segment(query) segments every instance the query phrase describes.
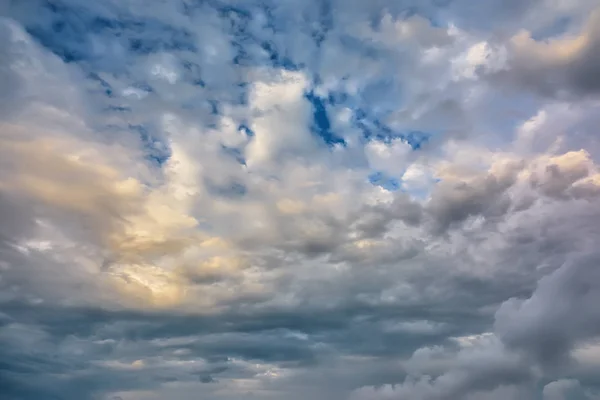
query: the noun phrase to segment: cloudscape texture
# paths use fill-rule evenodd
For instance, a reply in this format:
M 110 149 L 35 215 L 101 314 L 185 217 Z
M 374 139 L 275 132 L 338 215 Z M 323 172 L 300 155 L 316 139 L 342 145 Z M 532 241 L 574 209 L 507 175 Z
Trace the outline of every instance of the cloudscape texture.
M 600 3 L 589 0 L 0 0 L 0 398 L 7 400 L 301 400 L 600 400 Z

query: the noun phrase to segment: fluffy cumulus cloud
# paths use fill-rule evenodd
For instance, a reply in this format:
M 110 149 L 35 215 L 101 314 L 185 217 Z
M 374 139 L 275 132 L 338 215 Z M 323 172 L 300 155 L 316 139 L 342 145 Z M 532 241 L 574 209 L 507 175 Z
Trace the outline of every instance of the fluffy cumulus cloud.
M 521 1 L 195 0 L 0 0 L 0 397 L 9 400 L 308 399 L 325 400 L 600 400 L 600 141 L 600 8 L 597 1 L 526 0 Z

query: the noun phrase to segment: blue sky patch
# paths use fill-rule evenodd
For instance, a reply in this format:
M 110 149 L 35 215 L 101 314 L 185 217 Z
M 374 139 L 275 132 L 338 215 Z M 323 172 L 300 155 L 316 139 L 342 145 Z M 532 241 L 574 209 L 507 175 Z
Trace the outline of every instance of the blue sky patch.
M 313 119 L 311 125 L 312 132 L 324 140 L 328 146 L 341 145 L 345 145 L 345 141 L 343 138 L 336 136 L 334 132 L 331 129 L 331 124 L 327 112 L 325 99 L 318 96 L 312 91 L 305 93 L 305 98 L 310 102 L 313 108 Z
M 388 144 L 395 140 L 399 139 L 409 144 L 413 150 L 420 150 L 430 139 L 433 134 L 417 130 L 399 131 L 394 130 L 380 121 L 378 118 L 372 118 L 365 109 L 360 108 L 354 110 L 353 121 L 356 127 L 362 129 L 364 140 L 377 140 Z
M 388 175 L 384 172 L 378 171 L 369 175 L 368 179 L 370 183 L 374 185 L 379 186 L 389 191 L 398 191 L 401 187 L 401 183 L 398 179 Z

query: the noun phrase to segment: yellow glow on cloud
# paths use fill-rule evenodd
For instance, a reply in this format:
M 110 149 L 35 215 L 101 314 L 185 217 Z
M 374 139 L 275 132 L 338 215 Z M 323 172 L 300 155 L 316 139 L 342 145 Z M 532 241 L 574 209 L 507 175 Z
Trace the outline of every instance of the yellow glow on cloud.
M 179 305 L 184 299 L 186 291 L 182 280 L 178 275 L 155 266 L 149 265 L 116 265 L 111 277 L 110 282 L 117 292 L 121 294 L 127 305 L 139 307 L 161 308 Z
M 277 201 L 277 208 L 281 213 L 286 214 L 300 214 L 306 210 L 305 204 L 300 201 L 287 198 Z

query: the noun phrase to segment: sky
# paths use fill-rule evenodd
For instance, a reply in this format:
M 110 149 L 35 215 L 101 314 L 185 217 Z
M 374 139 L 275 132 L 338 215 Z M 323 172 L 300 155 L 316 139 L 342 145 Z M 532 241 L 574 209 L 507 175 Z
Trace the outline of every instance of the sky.
M 600 400 L 600 40 L 600 4 L 593 0 L 0 0 L 0 391 L 4 400 L 301 400 Z

